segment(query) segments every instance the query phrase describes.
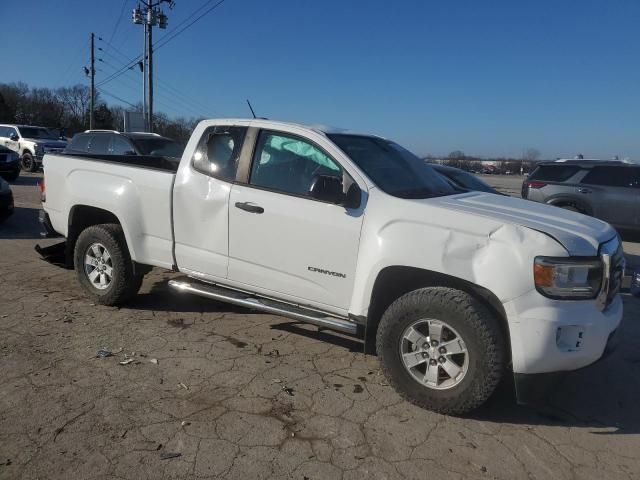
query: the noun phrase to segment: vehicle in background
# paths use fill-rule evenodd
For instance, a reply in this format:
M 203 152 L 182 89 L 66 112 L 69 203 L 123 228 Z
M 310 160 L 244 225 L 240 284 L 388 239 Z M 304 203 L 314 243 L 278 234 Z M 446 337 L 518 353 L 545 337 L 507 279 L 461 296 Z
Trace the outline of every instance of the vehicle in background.
M 462 414 L 486 402 L 510 367 L 513 371 L 519 400 L 527 402 L 526 392 L 538 394 L 540 383 L 597 361 L 615 342 L 623 308 L 619 292 L 624 260 L 621 243 L 613 228 L 601 220 L 516 198 L 455 188 L 423 160 L 392 141 L 380 137 L 261 119 L 218 119 L 199 122 L 178 165 L 162 157 L 60 154 L 46 155 L 42 221 L 46 228 L 66 237 L 67 262 L 74 264 L 79 283 L 95 304 L 118 305 L 137 294 L 145 274 L 154 266 L 184 273 L 185 278 L 168 282 L 171 289 L 282 316 L 363 338 L 368 352 L 376 351 L 389 383 L 410 402 L 444 413 Z
M 4 220 L 12 214 L 14 210 L 14 204 L 13 195 L 9 183 L 0 177 L 0 222 Z
M 0 146 L 0 177 L 1 177 L 9 181 L 15 181 L 18 177 L 20 173 L 20 160 L 18 155 L 15 151 L 11 150 L 4 146 Z
M 455 186 L 462 188 L 466 190 L 478 191 L 497 194 L 502 194 L 473 174 L 457 168 L 443 165 L 431 164 L 435 171 L 442 175 Z
M 35 171 L 42 166 L 42 159 L 45 153 L 57 153 L 62 151 L 66 147 L 67 143 L 60 140 L 57 134 L 44 127 L 10 124 L 0 124 L 0 145 L 1 145 L 17 153 L 20 157 L 22 170 L 31 172 Z
M 604 220 L 617 228 L 625 230 L 640 230 L 640 165 L 610 160 L 581 160 L 561 160 L 540 163 L 534 171 L 524 180 L 521 193 L 523 198 L 560 207 Z
M 184 150 L 184 146 L 174 140 L 152 133 L 143 133 L 119 132 L 111 130 L 88 130 L 74 136 L 66 148 L 64 153 L 77 154 L 110 155 L 133 156 L 156 156 L 179 160 Z

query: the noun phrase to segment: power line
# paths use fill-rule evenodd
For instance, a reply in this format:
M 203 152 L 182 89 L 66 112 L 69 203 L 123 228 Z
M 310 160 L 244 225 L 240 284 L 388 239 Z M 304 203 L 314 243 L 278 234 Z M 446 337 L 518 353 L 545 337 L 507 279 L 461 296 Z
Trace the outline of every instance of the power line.
M 132 107 L 136 109 L 138 108 L 138 106 L 111 93 L 107 91 L 102 88 L 97 88 L 97 90 L 101 93 L 111 97 Z
M 156 42 L 153 46 L 154 50 L 161 48 L 209 13 L 220 6 L 226 0 L 220 0 L 212 6 L 202 13 L 181 29 L 179 27 L 187 22 L 199 12 L 212 2 L 212 0 L 207 0 L 202 6 L 197 9 L 183 21 L 176 26 L 178 30 Z M 119 70 L 100 82 L 98 85 L 103 85 L 109 82 L 118 76 L 123 74 L 126 70 L 130 69 L 137 63 L 142 60 L 142 55 L 135 56 L 137 57 L 132 58 Z
M 112 41 L 121 23 L 122 19 L 124 15 L 125 8 L 128 1 L 129 0 L 123 0 L 120 12 L 117 20 L 112 31 L 109 41 L 106 43 L 111 44 Z

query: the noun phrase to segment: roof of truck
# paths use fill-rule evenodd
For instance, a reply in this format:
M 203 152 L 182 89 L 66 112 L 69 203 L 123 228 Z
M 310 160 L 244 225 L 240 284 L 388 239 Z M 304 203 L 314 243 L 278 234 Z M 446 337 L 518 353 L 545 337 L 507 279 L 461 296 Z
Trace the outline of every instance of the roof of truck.
M 363 135 L 377 137 L 376 135 L 358 132 L 347 129 L 320 124 L 308 124 L 293 122 L 274 120 L 263 118 L 213 118 L 211 119 L 202 120 L 202 123 L 214 125 L 219 124 L 236 124 L 245 125 L 249 123 L 256 124 L 266 128 L 273 127 L 291 127 L 307 129 L 326 134 L 344 134 Z

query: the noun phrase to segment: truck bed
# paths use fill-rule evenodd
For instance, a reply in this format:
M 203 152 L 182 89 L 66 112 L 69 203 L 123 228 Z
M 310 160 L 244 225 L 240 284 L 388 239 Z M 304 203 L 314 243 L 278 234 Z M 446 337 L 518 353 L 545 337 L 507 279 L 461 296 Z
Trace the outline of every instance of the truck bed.
M 55 230 L 66 237 L 70 221 L 73 217 L 74 209 L 86 207 L 105 210 L 114 214 L 122 225 L 132 258 L 140 263 L 169 268 L 173 267 L 172 202 L 172 188 L 178 164 L 163 157 L 61 154 L 48 154 L 43 158 L 46 183 L 46 201 L 43 205 Z

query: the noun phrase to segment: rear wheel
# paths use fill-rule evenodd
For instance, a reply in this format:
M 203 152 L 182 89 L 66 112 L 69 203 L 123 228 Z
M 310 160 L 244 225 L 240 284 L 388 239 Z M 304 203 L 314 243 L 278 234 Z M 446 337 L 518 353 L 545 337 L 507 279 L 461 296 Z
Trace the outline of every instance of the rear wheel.
M 35 172 L 37 168 L 37 165 L 31 153 L 27 152 L 25 152 L 22 156 L 21 163 L 22 169 L 28 172 Z
M 434 287 L 413 291 L 397 299 L 382 316 L 376 339 L 377 349 L 383 372 L 389 381 L 404 398 L 424 408 L 447 414 L 463 414 L 483 404 L 493 392 L 501 379 L 505 366 L 505 343 L 499 324 L 491 312 L 467 293 L 450 288 Z
M 137 294 L 144 278 L 140 275 L 135 275 L 123 231 L 120 225 L 114 224 L 102 224 L 89 227 L 80 234 L 76 242 L 74 254 L 74 265 L 80 283 L 83 288 L 97 303 L 105 305 L 117 305 L 125 302 Z

